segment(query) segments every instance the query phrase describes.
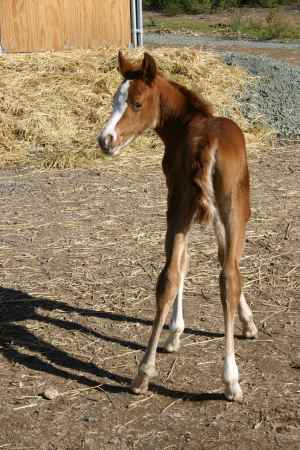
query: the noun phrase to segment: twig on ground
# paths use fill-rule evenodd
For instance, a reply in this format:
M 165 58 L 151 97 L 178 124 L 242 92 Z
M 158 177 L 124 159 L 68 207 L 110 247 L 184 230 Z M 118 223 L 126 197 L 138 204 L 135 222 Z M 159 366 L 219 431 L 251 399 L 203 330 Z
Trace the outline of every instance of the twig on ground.
M 182 347 L 185 347 L 195 345 L 202 345 L 209 344 L 209 343 L 221 340 L 225 339 L 224 338 L 223 336 L 221 337 L 210 339 L 208 339 L 204 341 L 194 342 L 186 344 Z
M 162 415 L 163 414 L 169 409 L 176 403 L 183 400 L 184 399 L 180 398 L 178 399 L 177 399 L 173 401 L 162 410 L 160 414 Z
M 136 407 L 143 403 L 144 403 L 152 398 L 155 394 L 154 393 L 150 395 L 145 398 L 135 401 L 130 404 L 129 404 L 128 408 L 131 409 Z
M 175 358 L 172 363 L 171 366 L 170 370 L 166 378 L 166 381 L 169 380 L 169 379 L 172 375 L 174 370 L 177 359 L 178 358 Z

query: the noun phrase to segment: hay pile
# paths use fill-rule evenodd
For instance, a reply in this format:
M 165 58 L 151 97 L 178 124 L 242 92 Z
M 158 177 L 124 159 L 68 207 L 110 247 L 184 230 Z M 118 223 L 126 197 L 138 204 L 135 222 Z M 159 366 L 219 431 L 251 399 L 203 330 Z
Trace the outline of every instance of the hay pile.
M 81 51 L 18 55 L 4 55 L 0 57 L 0 169 L 18 164 L 44 168 L 68 168 L 93 166 L 103 163 L 103 158 L 96 145 L 96 136 L 110 113 L 112 95 L 121 81 L 116 66 L 117 48 L 104 48 L 96 51 Z M 246 133 L 248 143 L 256 144 L 266 132 L 248 123 L 242 115 L 236 102 L 233 97 L 235 93 L 244 89 L 247 74 L 242 70 L 224 65 L 214 54 L 187 49 L 164 49 L 152 50 L 162 71 L 169 77 L 181 83 L 198 90 L 215 105 L 215 110 L 218 114 L 232 117 L 240 124 Z M 153 157 L 153 152 L 144 151 L 147 147 L 161 149 L 162 145 L 152 132 L 136 141 L 122 157 L 124 162 L 132 150 L 142 149 L 144 158 Z M 132 57 L 141 56 L 142 50 L 128 52 Z M 157 157 L 161 156 L 156 152 Z

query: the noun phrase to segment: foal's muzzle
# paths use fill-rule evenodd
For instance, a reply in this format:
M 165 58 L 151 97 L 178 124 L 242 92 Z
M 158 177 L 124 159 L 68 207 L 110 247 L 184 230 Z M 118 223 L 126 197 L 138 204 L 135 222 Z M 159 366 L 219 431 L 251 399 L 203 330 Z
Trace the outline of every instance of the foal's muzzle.
M 107 154 L 112 154 L 113 150 L 113 137 L 114 136 L 110 135 L 103 136 L 101 133 L 97 138 L 98 143 L 103 152 Z

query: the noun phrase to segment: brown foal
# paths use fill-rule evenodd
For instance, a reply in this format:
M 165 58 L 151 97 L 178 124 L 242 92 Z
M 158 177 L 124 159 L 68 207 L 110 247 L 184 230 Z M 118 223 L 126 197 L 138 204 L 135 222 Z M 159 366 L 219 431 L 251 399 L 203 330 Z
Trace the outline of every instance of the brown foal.
M 155 129 L 165 145 L 165 151 L 162 164 L 168 190 L 167 228 L 165 244 L 166 263 L 158 278 L 156 293 L 157 301 L 157 310 L 147 350 L 140 364 L 137 376 L 133 382 L 132 389 L 135 393 L 143 393 L 147 391 L 150 378 L 156 374 L 155 367 L 156 353 L 161 332 L 172 304 L 173 309 L 170 325 L 170 335 L 165 347 L 169 352 L 178 351 L 180 344 L 180 337 L 184 330 L 182 303 L 184 280 L 188 267 L 187 238 L 192 222 L 213 223 L 218 245 L 218 256 L 221 267 L 220 280 L 220 288 L 225 324 L 225 354 L 224 371 L 225 395 L 228 400 L 242 401 L 242 393 L 239 383 L 239 375 L 234 352 L 234 318 L 237 310 L 243 326 L 244 337 L 252 338 L 257 335 L 257 329 L 254 323 L 251 311 L 241 290 L 241 280 L 239 264 L 243 251 L 246 225 L 250 215 L 249 190 L 249 179 L 244 137 L 239 127 L 231 120 L 214 116 L 210 105 L 200 96 L 180 85 L 165 78 L 157 69 L 155 61 L 151 55 L 145 53 L 141 64 L 132 64 L 119 52 L 119 70 L 124 79 L 114 97 L 112 114 L 107 124 L 98 137 L 99 145 L 106 154 L 115 155 L 134 138 L 150 128 Z

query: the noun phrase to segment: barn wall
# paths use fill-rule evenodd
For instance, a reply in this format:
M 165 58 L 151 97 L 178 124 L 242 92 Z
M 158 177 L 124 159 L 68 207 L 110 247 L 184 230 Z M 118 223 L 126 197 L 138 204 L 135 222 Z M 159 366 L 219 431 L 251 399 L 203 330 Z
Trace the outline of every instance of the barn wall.
M 106 43 L 118 46 L 127 46 L 131 40 L 130 0 L 0 0 L 0 21 L 1 45 L 7 52 L 27 52 L 52 49 L 54 50 L 74 48 L 96 48 Z

